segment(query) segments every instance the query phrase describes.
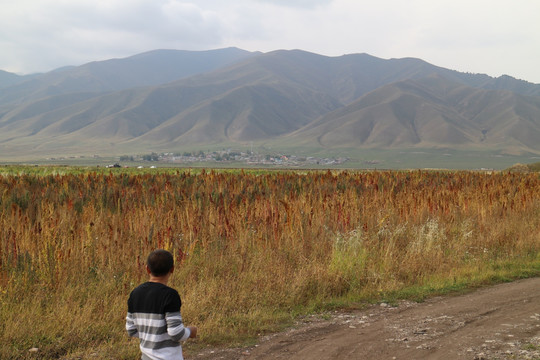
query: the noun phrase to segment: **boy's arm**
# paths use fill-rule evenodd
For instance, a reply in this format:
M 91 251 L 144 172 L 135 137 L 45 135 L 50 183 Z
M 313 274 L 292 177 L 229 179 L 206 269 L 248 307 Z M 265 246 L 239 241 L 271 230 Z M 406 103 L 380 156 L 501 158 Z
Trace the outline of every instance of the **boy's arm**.
M 137 337 L 138 339 L 138 330 L 134 322 L 133 315 L 132 313 L 128 312 L 126 318 L 126 329 L 130 337 Z
M 197 335 L 197 327 L 188 327 L 184 326 L 182 318 L 180 311 L 181 305 L 180 295 L 175 291 L 168 294 L 171 296 L 167 299 L 165 307 L 165 318 L 167 326 L 167 332 L 172 339 L 173 340 L 178 342 L 187 340 L 189 338 L 195 338 Z
M 196 327 L 193 335 L 192 333 L 192 327 L 186 327 L 184 326 L 180 312 L 170 312 L 166 314 L 165 318 L 167 325 L 167 331 L 169 335 L 173 340 L 178 342 L 187 340 L 188 338 L 196 336 Z

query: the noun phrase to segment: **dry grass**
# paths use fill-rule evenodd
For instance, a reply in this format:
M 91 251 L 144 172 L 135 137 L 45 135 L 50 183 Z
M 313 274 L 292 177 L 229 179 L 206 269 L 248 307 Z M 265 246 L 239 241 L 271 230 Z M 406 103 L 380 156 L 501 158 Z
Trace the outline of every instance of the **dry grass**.
M 375 299 L 412 288 L 444 289 L 455 284 L 475 284 L 501 278 L 531 274 L 539 269 L 540 231 L 540 178 L 533 174 L 453 172 L 289 173 L 264 174 L 206 172 L 151 175 L 112 175 L 92 174 L 36 176 L 0 176 L 0 359 L 41 358 L 134 358 L 138 352 L 137 343 L 128 341 L 124 332 L 125 303 L 130 290 L 146 278 L 142 268 L 147 254 L 156 247 L 172 250 L 179 265 L 171 284 L 182 294 L 184 319 L 200 327 L 200 343 L 231 343 L 252 337 L 310 309 L 323 309 L 331 304 Z M 38 353 L 28 353 L 31 347 L 39 347 Z

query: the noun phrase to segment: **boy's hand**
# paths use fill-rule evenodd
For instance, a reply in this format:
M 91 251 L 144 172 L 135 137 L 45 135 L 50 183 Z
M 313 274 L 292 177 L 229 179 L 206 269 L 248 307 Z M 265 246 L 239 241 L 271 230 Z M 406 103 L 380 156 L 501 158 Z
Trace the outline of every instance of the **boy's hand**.
M 190 334 L 189 338 L 196 338 L 197 334 L 197 327 L 192 326 L 188 326 L 189 331 L 190 329 Z

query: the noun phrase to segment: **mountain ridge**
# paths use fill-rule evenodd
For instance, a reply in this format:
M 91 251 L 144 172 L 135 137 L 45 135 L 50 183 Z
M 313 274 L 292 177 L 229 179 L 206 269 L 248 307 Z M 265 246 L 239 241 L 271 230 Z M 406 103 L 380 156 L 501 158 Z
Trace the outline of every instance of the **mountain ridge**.
M 357 102 L 328 114 L 290 135 L 291 139 L 315 139 L 322 146 L 340 140 L 342 145 L 351 141 L 350 146 L 380 146 L 389 147 L 398 145 L 402 146 L 447 147 L 458 144 L 466 144 L 477 147 L 486 144 L 500 145 L 508 134 L 504 129 L 513 129 L 510 133 L 514 133 L 511 142 L 527 148 L 537 148 L 540 137 L 540 122 L 531 113 L 537 114 L 540 110 L 540 99 L 500 90 L 484 90 L 472 88 L 434 76 L 421 79 L 407 80 L 386 85 L 360 98 Z M 490 98 L 489 105 L 485 105 L 486 98 Z M 518 113 L 524 109 L 528 109 L 523 114 Z
M 159 85 L 216 69 L 254 54 L 237 48 L 220 49 L 196 52 L 181 50 L 155 50 L 120 59 L 112 59 L 92 62 L 74 67 L 66 67 L 30 77 L 27 81 L 19 81 L 13 86 L 0 88 L 0 105 L 16 101 L 20 103 L 21 101 L 34 100 L 50 96 L 66 94 L 75 92 L 100 93 L 139 87 Z
M 384 60 L 367 54 L 350 54 L 337 57 L 329 57 L 299 50 L 280 50 L 267 53 L 253 53 L 234 48 L 203 52 L 157 50 L 122 59 L 114 59 L 72 67 L 0 89 L 0 150 L 1 154 L 25 153 L 34 156 L 50 152 L 92 151 L 96 153 L 122 153 L 151 148 L 161 150 L 252 142 L 285 146 L 301 145 L 331 149 L 346 146 L 358 148 L 438 147 L 459 148 L 509 149 L 538 154 L 540 147 L 540 86 L 506 76 L 494 78 L 481 74 L 467 74 L 435 66 L 420 59 L 410 58 Z M 165 71 L 160 76 L 153 67 L 159 57 Z M 149 67 L 139 79 L 134 78 L 144 67 Z M 111 74 L 118 72 L 119 66 L 125 70 L 113 79 Z M 191 72 L 181 74 L 182 67 L 189 68 Z M 214 60 L 201 65 L 204 57 Z

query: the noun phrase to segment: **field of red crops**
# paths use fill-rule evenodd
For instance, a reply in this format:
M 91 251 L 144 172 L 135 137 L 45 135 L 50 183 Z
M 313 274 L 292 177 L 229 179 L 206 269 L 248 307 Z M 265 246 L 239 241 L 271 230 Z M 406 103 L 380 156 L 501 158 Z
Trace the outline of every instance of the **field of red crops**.
M 143 268 L 147 253 L 158 247 L 174 252 L 178 266 L 171 285 L 179 290 L 183 304 L 182 311 L 186 323 L 200 326 L 199 344 L 225 343 L 253 336 L 299 314 L 331 306 L 378 299 L 412 287 L 433 290 L 534 274 L 540 269 L 540 177 L 536 174 L 457 172 L 269 172 L 265 173 L 205 171 L 195 174 L 188 172 L 136 175 L 129 174 L 7 175 L 0 177 L 0 359 L 41 358 L 90 358 L 91 354 L 108 354 L 106 358 L 133 358 L 138 352 L 137 344 L 127 340 L 123 328 L 127 296 L 132 288 L 147 278 Z M 37 354 L 27 351 L 39 347 Z

